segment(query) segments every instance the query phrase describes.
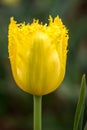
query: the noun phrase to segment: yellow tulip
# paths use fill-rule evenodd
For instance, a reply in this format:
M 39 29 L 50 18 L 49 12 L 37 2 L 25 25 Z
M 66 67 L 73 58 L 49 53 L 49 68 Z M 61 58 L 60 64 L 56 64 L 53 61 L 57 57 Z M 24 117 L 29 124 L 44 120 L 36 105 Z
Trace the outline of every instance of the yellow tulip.
M 34 19 L 32 24 L 24 24 L 26 23 L 17 24 L 13 17 L 11 18 L 9 26 L 8 39 L 9 44 L 8 42 L 9 55 L 12 71 L 14 78 L 18 86 L 23 90 L 31 94 L 40 96 L 43 95 L 47 94 L 55 90 L 60 84 L 63 80 L 64 78 L 66 67 L 67 54 L 68 36 L 68 32 L 66 28 L 63 24 L 61 20 L 58 16 L 53 19 L 50 15 L 48 25 L 46 24 L 39 23 L 39 21 Z

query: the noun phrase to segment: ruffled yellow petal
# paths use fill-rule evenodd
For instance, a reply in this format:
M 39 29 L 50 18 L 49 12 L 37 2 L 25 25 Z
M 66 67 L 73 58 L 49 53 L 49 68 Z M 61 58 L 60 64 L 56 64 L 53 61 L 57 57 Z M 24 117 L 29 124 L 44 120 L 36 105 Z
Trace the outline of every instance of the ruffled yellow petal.
M 49 24 L 47 25 L 43 25 L 38 22 L 38 20 L 33 20 L 33 22 L 32 24 L 28 24 L 26 25 L 25 23 L 19 24 L 16 23 L 12 16 L 11 21 L 9 27 L 8 38 L 9 42 L 8 46 L 9 52 L 9 56 L 11 64 L 12 72 L 15 80 L 19 87 L 25 91 L 31 94 L 36 95 L 44 95 L 49 93 L 53 91 L 59 86 L 63 79 L 65 74 L 66 64 L 67 55 L 68 33 L 66 28 L 59 17 L 56 17 L 53 21 L 53 19 L 50 15 L 49 20 Z

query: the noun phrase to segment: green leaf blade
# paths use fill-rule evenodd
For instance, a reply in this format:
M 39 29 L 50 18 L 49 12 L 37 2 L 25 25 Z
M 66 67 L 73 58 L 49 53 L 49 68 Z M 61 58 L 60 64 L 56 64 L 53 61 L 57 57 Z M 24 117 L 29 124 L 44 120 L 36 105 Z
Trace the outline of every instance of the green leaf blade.
M 73 130 L 79 130 L 77 129 L 82 130 L 83 117 L 84 113 L 84 108 L 86 93 L 86 82 L 85 75 L 82 76 L 81 84 L 80 95 L 78 101 L 75 115 L 74 124 Z

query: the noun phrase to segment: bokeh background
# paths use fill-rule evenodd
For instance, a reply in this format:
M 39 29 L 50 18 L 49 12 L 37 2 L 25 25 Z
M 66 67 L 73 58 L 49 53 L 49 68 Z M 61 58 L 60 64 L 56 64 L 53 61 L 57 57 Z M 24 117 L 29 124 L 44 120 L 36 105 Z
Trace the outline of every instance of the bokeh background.
M 43 23 L 47 23 L 49 15 L 51 15 L 54 17 L 58 15 L 62 18 L 63 22 L 67 27 L 69 30 L 69 47 L 67 66 L 65 79 L 64 80 L 60 87 L 54 92 L 48 95 L 44 96 L 43 97 L 43 120 L 42 118 L 43 126 L 43 130 L 72 130 L 73 128 L 73 124 L 76 107 L 80 89 L 81 78 L 83 73 L 87 74 L 87 0 L 0 0 L 0 130 L 32 130 L 33 128 L 33 96 L 26 93 L 19 89 L 14 81 L 13 77 L 12 76 L 10 65 L 8 57 L 8 49 L 7 51 L 8 43 L 8 28 L 9 20 L 11 16 L 14 16 L 16 21 L 21 22 L 25 21 L 26 23 L 31 22 L 33 18 L 40 19 Z M 83 125 L 85 124 L 87 117 L 87 99 L 86 102 L 85 107 L 84 120 Z

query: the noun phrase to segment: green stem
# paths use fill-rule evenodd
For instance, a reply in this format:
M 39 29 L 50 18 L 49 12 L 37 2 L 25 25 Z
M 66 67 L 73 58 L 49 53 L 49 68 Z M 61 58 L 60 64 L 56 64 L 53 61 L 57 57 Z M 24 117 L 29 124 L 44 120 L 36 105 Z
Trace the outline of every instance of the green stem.
M 40 96 L 34 96 L 34 130 L 41 130 L 41 111 L 42 101 L 42 97 Z

